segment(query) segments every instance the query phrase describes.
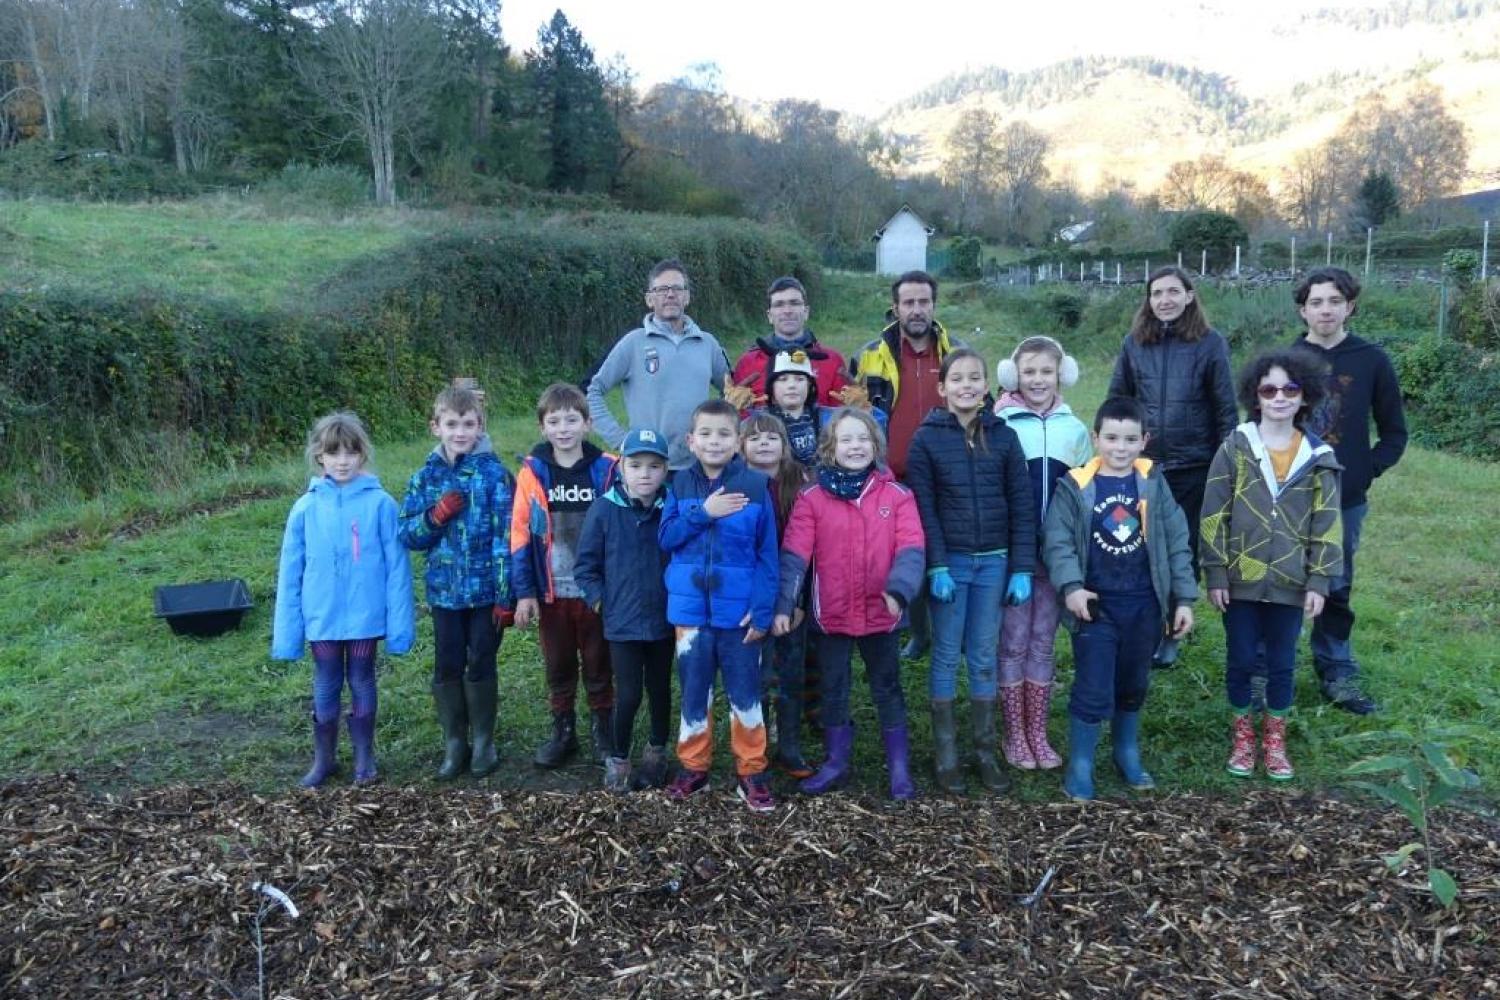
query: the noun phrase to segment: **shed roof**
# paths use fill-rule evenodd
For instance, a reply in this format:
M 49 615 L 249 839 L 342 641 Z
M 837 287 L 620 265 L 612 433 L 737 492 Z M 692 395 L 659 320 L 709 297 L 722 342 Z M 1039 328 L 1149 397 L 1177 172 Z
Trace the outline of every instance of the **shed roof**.
M 890 226 L 904 213 L 909 215 L 920 224 L 928 236 L 934 235 L 935 229 L 927 224 L 910 208 L 909 204 L 903 204 L 899 210 L 882 226 L 872 236 L 872 240 L 879 240 Z

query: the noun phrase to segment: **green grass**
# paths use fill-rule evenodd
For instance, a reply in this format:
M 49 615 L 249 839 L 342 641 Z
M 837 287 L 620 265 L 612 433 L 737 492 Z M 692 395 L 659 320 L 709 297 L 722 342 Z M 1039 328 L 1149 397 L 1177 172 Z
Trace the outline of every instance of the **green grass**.
M 152 204 L 75 203 L 52 201 L 0 201 L 0 289 L 32 289 L 64 285 L 122 292 L 149 291 L 201 295 L 264 308 L 295 304 L 352 259 L 388 248 L 413 235 L 441 227 L 442 214 L 368 210 L 327 218 L 270 218 L 260 202 L 218 197 L 187 202 Z
M 6 526 L 0 534 L 0 682 L 0 776 L 75 769 L 104 784 L 230 778 L 264 790 L 290 787 L 307 763 L 309 664 L 276 663 L 267 658 L 277 551 L 285 513 L 306 479 L 299 461 L 268 457 L 246 471 L 211 473 L 174 492 L 110 496 L 87 506 L 61 508 Z M 1332 785 L 1360 752 L 1339 742 L 1341 736 L 1393 727 L 1415 730 L 1450 720 L 1477 724 L 1487 733 L 1462 747 L 1469 763 L 1500 760 L 1500 706 L 1492 692 L 1500 651 L 1494 630 L 1500 581 L 1500 545 L 1482 512 L 1500 489 L 1500 467 L 1415 449 L 1376 486 L 1359 562 L 1357 647 L 1383 715 L 1362 720 L 1327 707 L 1318 697 L 1303 655 L 1290 743 L 1300 787 Z M 1143 728 L 1147 761 L 1164 790 L 1227 791 L 1240 785 L 1222 769 L 1227 750 L 1222 627 L 1202 602 L 1198 629 L 1177 670 L 1155 674 Z M 577 787 L 598 782 L 598 770 L 581 765 L 554 776 L 537 776 L 528 757 L 547 732 L 544 687 L 535 633 L 511 632 L 502 648 L 501 771 L 486 781 L 490 787 Z M 431 630 L 424 620 L 412 655 L 382 660 L 379 752 L 389 781 L 423 781 L 437 761 L 438 735 L 430 702 Z M 221 576 L 243 576 L 257 604 L 239 630 L 214 640 L 179 639 L 150 616 L 153 586 Z M 879 330 L 886 286 L 872 278 L 830 274 L 812 323 L 825 342 L 848 351 Z M 1018 317 L 1021 299 L 945 286 L 938 314 L 955 332 L 968 333 L 991 362 L 1030 330 Z M 863 787 L 877 791 L 885 775 L 868 694 L 856 669 L 857 756 Z M 924 665 L 908 665 L 904 674 L 919 778 L 930 788 L 930 746 Z M 377 470 L 395 495 L 430 446 L 415 427 L 406 442 L 378 442 Z M 1104 393 L 1110 358 L 1100 343 L 1083 354 L 1084 379 L 1068 396 L 1086 418 Z M 537 436 L 530 419 L 508 419 L 491 426 L 499 451 L 511 463 Z M 1018 775 L 1018 794 L 1034 801 L 1058 797 L 1057 774 Z M 1060 750 L 1065 743 L 1064 698 L 1054 704 L 1051 732 Z M 1109 767 L 1100 766 L 1102 795 L 1125 795 Z M 1060 671 L 1068 677 L 1071 659 L 1065 637 L 1058 643 Z M 719 768 L 728 762 L 720 710 Z

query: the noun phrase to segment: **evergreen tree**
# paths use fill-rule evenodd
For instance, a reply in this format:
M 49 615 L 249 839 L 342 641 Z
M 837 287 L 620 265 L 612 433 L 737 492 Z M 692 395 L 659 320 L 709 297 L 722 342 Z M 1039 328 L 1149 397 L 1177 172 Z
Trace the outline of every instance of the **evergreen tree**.
M 607 96 L 604 76 L 581 34 L 558 9 L 548 24 L 539 31 L 537 49 L 526 56 L 537 115 L 543 126 L 550 155 L 547 185 L 554 190 L 582 191 L 608 189 L 613 180 L 621 140 Z

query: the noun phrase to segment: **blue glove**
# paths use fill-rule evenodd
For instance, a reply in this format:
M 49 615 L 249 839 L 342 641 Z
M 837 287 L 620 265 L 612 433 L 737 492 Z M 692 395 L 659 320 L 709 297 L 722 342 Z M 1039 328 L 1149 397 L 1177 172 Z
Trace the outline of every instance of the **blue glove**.
M 1017 606 L 1025 603 L 1030 599 L 1032 592 L 1032 573 L 1015 573 L 1010 576 L 1004 603 L 1008 606 Z
M 929 588 L 932 598 L 941 603 L 950 603 L 955 599 L 956 585 L 951 575 L 946 567 L 937 567 L 929 572 Z

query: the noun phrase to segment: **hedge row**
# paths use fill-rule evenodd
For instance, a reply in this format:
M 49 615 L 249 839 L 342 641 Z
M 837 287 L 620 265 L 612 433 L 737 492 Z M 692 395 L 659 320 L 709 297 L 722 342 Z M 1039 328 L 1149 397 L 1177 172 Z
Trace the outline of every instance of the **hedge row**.
M 93 492 L 149 471 L 153 463 L 249 457 L 257 447 L 295 443 L 315 415 L 338 406 L 355 407 L 381 436 L 408 434 L 446 376 L 462 371 L 482 377 L 498 412 L 528 412 L 540 383 L 555 377 L 578 380 L 615 337 L 644 315 L 643 282 L 654 260 L 677 255 L 687 264 L 695 284 L 692 314 L 709 329 L 742 326 L 763 312 L 766 282 L 784 272 L 817 282 L 817 260 L 810 246 L 781 231 L 737 221 L 615 215 L 539 219 L 523 216 L 477 223 L 364 260 L 329 282 L 315 300 L 299 311 L 258 312 L 206 300 L 113 297 L 97 292 L 55 291 L 39 295 L 0 295 L 0 509 L 10 516 L 36 505 L 40 492 Z

